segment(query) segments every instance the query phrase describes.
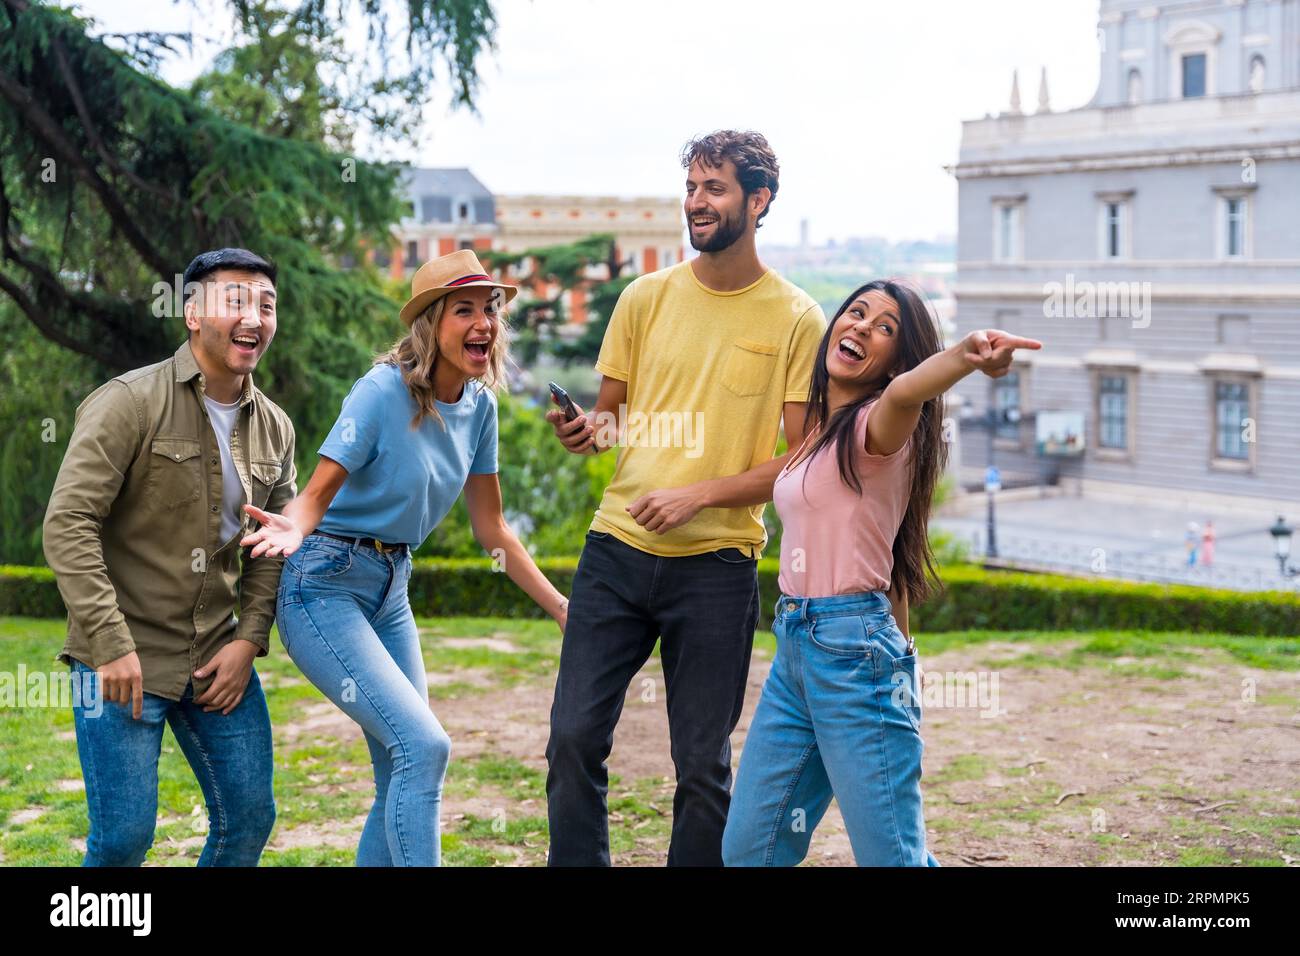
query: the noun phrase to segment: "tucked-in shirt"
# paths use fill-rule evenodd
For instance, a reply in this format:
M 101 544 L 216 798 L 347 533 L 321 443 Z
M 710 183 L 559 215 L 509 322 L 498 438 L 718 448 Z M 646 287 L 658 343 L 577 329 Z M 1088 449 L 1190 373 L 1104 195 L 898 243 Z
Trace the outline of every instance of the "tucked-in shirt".
M 820 597 L 890 589 L 893 545 L 909 500 L 911 437 L 900 449 L 889 455 L 869 454 L 865 449 L 872 411 L 879 403 L 874 401 L 858 411 L 853 433 L 856 466 L 862 492 L 859 496 L 840 476 L 836 446 L 832 443 L 780 473 L 774 485 L 774 504 L 782 525 L 779 585 L 783 594 L 801 597 Z M 818 441 L 815 435 L 808 438 L 809 447 Z
M 68 636 L 59 657 L 97 667 L 135 651 L 140 659 L 144 691 L 178 701 L 191 680 L 198 697 L 214 679 L 191 676 L 234 638 L 251 641 L 264 656 L 273 619 L 282 558 L 242 559 L 237 539 L 222 536 L 223 471 L 221 454 L 202 402 L 205 381 L 187 341 L 168 360 L 123 374 L 95 390 L 77 409 L 73 431 L 49 500 L 43 528 L 44 552 L 68 611 Z M 233 464 L 248 502 L 277 513 L 295 496 L 294 431 L 288 416 L 255 387 L 247 375 L 230 441 Z M 241 526 L 251 531 L 252 521 L 244 515 Z
M 762 505 L 704 509 L 690 522 L 662 534 L 645 530 L 625 508 L 645 493 L 743 473 L 773 458 L 786 402 L 807 402 L 813 362 L 826 324 L 821 308 L 806 293 L 770 270 L 744 289 L 719 293 L 700 284 L 688 262 L 635 279 L 622 293 L 610 319 L 595 368 L 604 375 L 628 382 L 623 438 L 614 474 L 590 526 L 643 551 L 662 556 L 686 556 L 734 546 L 757 558 L 766 542 Z
M 218 402 L 205 394 L 204 399 L 220 453 L 223 491 L 220 534 L 223 541 L 228 541 L 242 528 L 241 511 L 244 500 L 243 486 L 231 452 L 231 440 L 239 406 L 238 402 L 227 404 Z
M 410 426 L 418 408 L 396 366 L 381 362 L 356 382 L 345 400 L 339 417 L 318 452 L 340 464 L 349 474 L 317 528 L 321 531 L 348 537 L 372 537 L 384 542 L 418 547 L 455 503 L 469 474 L 491 474 L 497 471 L 497 401 L 491 390 L 476 380 L 468 380 L 457 403 L 436 402 L 441 422 L 428 416 L 414 429 Z

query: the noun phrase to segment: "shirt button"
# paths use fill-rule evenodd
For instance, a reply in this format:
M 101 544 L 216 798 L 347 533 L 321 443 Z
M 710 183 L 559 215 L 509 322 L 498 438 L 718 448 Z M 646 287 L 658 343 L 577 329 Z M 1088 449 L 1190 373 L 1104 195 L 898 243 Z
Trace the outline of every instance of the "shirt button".
M 212 513 L 217 513 L 219 509 L 218 510 L 218 506 L 213 505 L 210 509 Z
M 205 609 L 205 604 L 201 603 L 200 602 L 197 606 L 197 610 L 201 611 Z
M 174 456 L 177 461 L 181 460 L 181 456 L 178 452 Z
M 218 459 L 214 457 L 210 459 L 210 464 L 215 465 L 217 464 Z

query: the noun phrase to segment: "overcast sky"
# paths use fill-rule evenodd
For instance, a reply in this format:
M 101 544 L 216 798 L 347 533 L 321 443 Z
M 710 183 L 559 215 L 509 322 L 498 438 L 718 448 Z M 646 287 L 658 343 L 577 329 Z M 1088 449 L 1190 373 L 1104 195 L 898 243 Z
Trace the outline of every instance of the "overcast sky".
M 956 184 L 942 167 L 957 160 L 962 121 L 1007 108 L 1013 67 L 1019 69 L 1023 104 L 1035 108 L 1040 70 L 1046 65 L 1053 110 L 1082 107 L 1095 92 L 1098 77 L 1097 0 L 625 0 L 495 0 L 499 23 L 497 52 L 481 60 L 480 116 L 446 110 L 447 89 L 431 90 L 428 131 L 422 140 L 388 156 L 427 166 L 467 166 L 494 192 L 522 192 L 680 196 L 684 177 L 675 157 L 688 136 L 720 127 L 755 128 L 769 137 L 781 163 L 781 190 L 762 231 L 768 242 L 796 242 L 800 218 L 807 218 L 813 243 L 855 235 L 929 239 L 956 230 Z M 210 40 L 191 58 L 169 61 L 162 74 L 172 83 L 188 83 L 229 37 L 230 14 L 223 0 L 138 0 L 127 8 L 117 0 L 82 0 L 75 5 L 108 32 L 144 29 L 189 30 Z

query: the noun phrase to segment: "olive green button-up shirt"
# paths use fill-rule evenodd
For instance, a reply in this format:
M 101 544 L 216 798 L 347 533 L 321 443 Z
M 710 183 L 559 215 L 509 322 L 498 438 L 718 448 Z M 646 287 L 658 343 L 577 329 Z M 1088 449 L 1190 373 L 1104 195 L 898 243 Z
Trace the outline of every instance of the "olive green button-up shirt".
M 203 401 L 204 378 L 187 341 L 168 360 L 123 374 L 95 390 L 77 409 L 72 436 L 52 491 L 44 522 L 44 552 L 69 613 L 67 640 L 58 658 L 97 667 L 135 651 L 140 658 L 145 692 L 179 701 L 191 679 L 197 697 L 212 681 L 191 676 L 234 638 L 250 641 L 266 655 L 283 560 L 241 557 L 238 541 L 254 524 L 241 510 L 241 530 L 226 542 L 220 536 L 223 490 L 221 453 Z M 255 387 L 247 375 L 229 445 L 247 501 L 271 512 L 280 512 L 295 494 L 294 429 L 287 415 Z

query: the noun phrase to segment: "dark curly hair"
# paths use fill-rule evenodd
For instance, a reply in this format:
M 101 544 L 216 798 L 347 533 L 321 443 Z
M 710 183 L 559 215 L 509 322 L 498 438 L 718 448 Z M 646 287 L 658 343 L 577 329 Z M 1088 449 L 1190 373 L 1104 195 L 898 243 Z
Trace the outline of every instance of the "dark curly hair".
M 682 168 L 687 169 L 697 160 L 709 168 L 718 168 L 728 159 L 734 164 L 739 182 L 746 198 L 760 188 L 767 188 L 770 192 L 769 202 L 758 217 L 757 229 L 770 209 L 779 187 L 779 163 L 767 140 L 762 134 L 752 131 L 719 130 L 693 139 L 684 146 L 681 153 Z

